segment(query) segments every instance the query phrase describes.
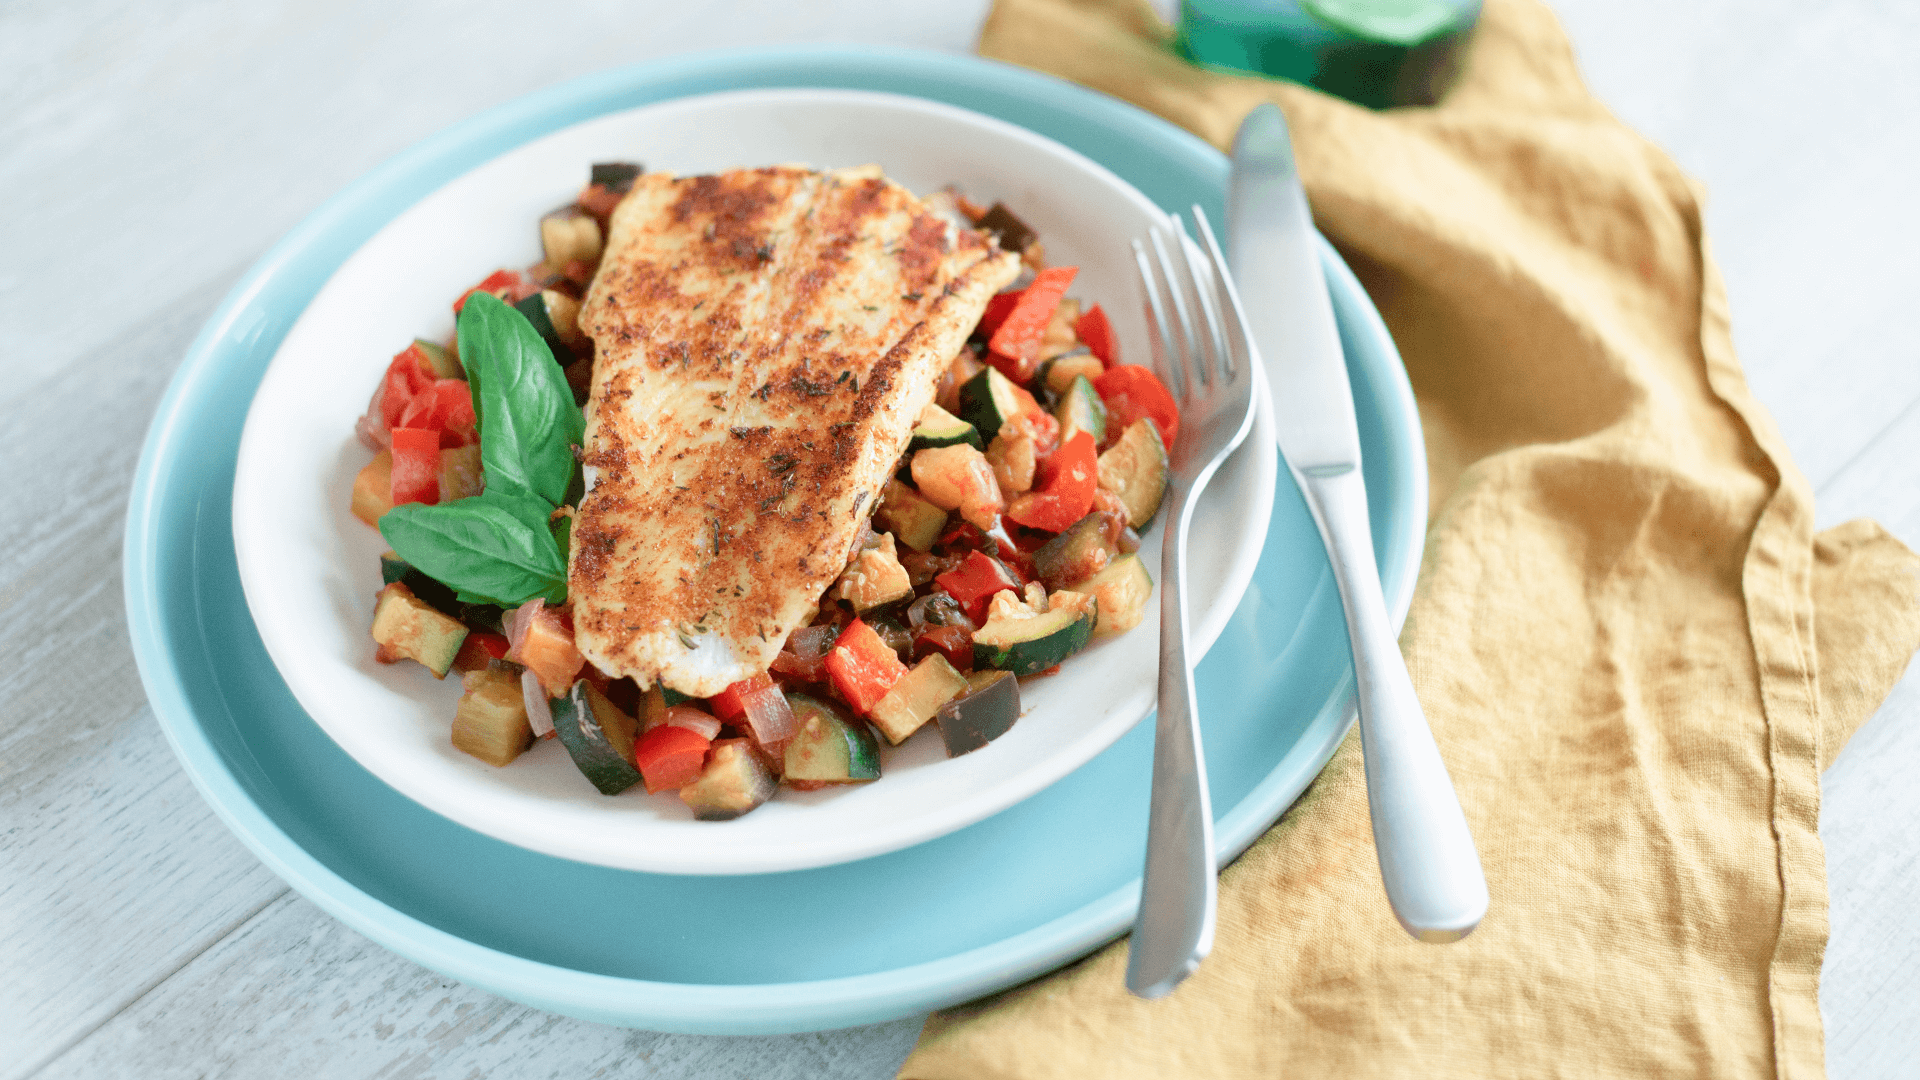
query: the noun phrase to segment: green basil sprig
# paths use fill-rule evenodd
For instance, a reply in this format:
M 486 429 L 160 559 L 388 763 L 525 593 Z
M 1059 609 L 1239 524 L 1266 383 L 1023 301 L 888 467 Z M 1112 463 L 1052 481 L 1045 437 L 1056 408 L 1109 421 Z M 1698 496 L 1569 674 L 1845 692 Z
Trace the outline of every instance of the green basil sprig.
M 490 294 L 476 293 L 465 302 L 458 320 L 459 350 L 480 425 L 484 489 L 481 495 L 442 505 L 404 504 L 379 519 L 381 534 L 403 559 L 453 589 L 460 600 L 511 607 L 539 597 L 558 604 L 566 599 L 566 551 L 549 519 L 568 494 L 578 470 L 571 448 L 584 442 L 584 418 L 549 347 L 523 315 Z

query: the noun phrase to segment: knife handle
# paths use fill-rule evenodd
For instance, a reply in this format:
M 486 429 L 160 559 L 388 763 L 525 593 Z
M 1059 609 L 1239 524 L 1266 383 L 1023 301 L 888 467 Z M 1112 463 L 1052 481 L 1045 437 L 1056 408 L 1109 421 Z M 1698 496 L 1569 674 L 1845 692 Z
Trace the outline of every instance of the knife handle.
M 1374 556 L 1363 480 L 1357 466 L 1337 465 L 1302 470 L 1298 475 L 1328 550 L 1336 582 L 1346 612 L 1357 683 L 1358 710 L 1371 820 L 1385 891 L 1398 920 L 1415 939 L 1439 943 L 1459 940 L 1475 929 L 1490 901 L 1483 872 L 1464 814 L 1414 690 L 1387 611 Z

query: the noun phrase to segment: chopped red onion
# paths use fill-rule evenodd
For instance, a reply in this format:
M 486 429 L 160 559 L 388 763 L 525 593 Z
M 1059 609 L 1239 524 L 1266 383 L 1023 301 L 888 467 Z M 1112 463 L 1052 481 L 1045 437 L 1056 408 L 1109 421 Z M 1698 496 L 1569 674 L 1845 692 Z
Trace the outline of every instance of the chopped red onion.
M 544 599 L 536 598 L 522 605 L 503 617 L 503 629 L 510 645 L 505 658 L 519 661 L 520 650 L 533 623 L 545 605 Z
M 797 722 L 789 704 L 779 686 L 768 686 L 743 698 L 745 721 L 756 742 L 763 748 L 781 747 L 797 733 Z
M 544 688 L 532 670 L 528 668 L 521 673 L 523 698 L 530 725 L 536 737 L 544 737 L 554 731 L 554 727 L 549 699 Z
M 719 735 L 722 725 L 717 718 L 701 710 L 685 704 L 677 704 L 667 709 L 663 723 L 688 729 L 711 741 Z

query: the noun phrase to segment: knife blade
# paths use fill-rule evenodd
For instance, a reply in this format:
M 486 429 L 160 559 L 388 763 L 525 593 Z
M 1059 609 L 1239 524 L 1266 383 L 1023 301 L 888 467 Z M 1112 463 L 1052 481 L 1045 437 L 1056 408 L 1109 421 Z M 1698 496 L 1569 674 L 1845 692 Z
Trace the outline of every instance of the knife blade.
M 1239 287 L 1251 336 L 1262 358 L 1273 403 L 1276 434 L 1286 461 L 1298 472 L 1335 473 L 1359 469 L 1361 461 L 1357 425 L 1345 361 L 1314 238 L 1311 217 L 1295 164 L 1287 123 L 1279 109 L 1268 103 L 1255 109 L 1244 122 L 1235 141 L 1229 186 L 1227 223 L 1229 264 Z

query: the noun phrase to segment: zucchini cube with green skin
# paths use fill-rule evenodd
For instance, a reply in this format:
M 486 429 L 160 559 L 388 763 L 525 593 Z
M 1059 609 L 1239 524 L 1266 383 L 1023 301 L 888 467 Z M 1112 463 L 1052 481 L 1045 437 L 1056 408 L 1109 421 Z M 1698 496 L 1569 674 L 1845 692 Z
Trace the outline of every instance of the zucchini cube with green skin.
M 890 480 L 883 490 L 883 501 L 875 514 L 876 523 L 910 549 L 924 553 L 930 550 L 944 531 L 948 520 L 948 512 L 928 501 L 913 488 L 896 480 Z
M 949 758 L 956 757 L 982 747 L 1009 731 L 1020 716 L 1019 680 L 1010 672 L 990 670 L 967 676 L 968 691 L 939 708 L 936 718 Z
M 451 741 L 456 748 L 499 768 L 509 764 L 530 746 L 534 739 L 519 679 L 506 669 L 488 668 L 472 672 L 465 678 L 464 689 L 451 729 Z
M 1092 577 L 1076 585 L 1074 591 L 1093 596 L 1098 612 L 1094 633 L 1096 637 L 1128 631 L 1143 621 L 1147 602 L 1152 590 L 1153 582 L 1142 560 L 1135 553 L 1118 557 Z
M 1083 346 L 1049 360 L 1042 364 L 1038 373 L 1038 379 L 1052 397 L 1057 399 L 1068 391 L 1076 377 L 1083 376 L 1090 380 L 1095 379 L 1105 371 L 1105 365 L 1087 349 Z
M 1168 455 L 1157 428 L 1150 419 L 1141 419 L 1129 426 L 1114 445 L 1098 457 L 1099 487 L 1115 496 L 1126 506 L 1129 516 L 1128 524 L 1138 532 L 1144 532 L 1160 507 L 1166 491 L 1170 469 Z
M 1086 377 L 1082 375 L 1074 378 L 1063 395 L 1054 415 L 1059 424 L 1059 443 L 1064 446 L 1077 432 L 1086 431 L 1091 435 L 1096 446 L 1104 442 L 1107 428 L 1107 412 L 1104 402 Z
M 415 596 L 404 582 L 395 581 L 385 585 L 379 593 L 371 633 L 377 645 L 376 659 L 384 663 L 393 663 L 403 659 L 413 659 L 432 671 L 436 678 L 444 678 L 468 633 L 467 627 Z
M 921 413 L 912 432 L 907 454 L 921 450 L 965 443 L 984 451 L 985 444 L 974 426 L 954 416 L 936 404 L 929 404 Z
M 707 762 L 700 776 L 679 789 L 679 796 L 698 820 L 710 821 L 731 820 L 747 813 L 768 801 L 777 789 L 778 781 L 747 739 L 723 739 L 713 743 Z
M 879 744 L 865 723 L 850 718 L 832 703 L 801 694 L 787 694 L 797 725 L 797 733 L 784 752 L 784 777 L 792 785 L 804 788 L 869 781 L 880 777 Z
M 927 656 L 905 675 L 901 677 L 869 711 L 869 717 L 892 745 L 899 745 L 930 720 L 943 705 L 967 690 L 968 682 L 942 655 L 935 653 Z
M 974 634 L 974 662 L 976 669 L 992 668 L 1020 675 L 1037 674 L 1063 662 L 1087 645 L 1097 621 L 1097 608 L 1090 597 L 1070 592 L 1053 593 L 1052 604 L 1047 612 L 1023 618 L 992 618 Z
M 958 393 L 960 418 L 974 427 L 981 438 L 990 441 L 999 431 L 1001 426 L 1025 410 L 1025 406 L 1011 381 L 996 369 L 988 367 L 962 385 Z
M 426 358 L 438 379 L 465 379 L 465 374 L 461 366 L 445 346 L 423 339 L 415 339 L 414 344 Z
M 551 708 L 556 735 L 583 774 L 603 795 L 617 795 L 642 780 L 642 775 L 633 763 L 633 749 L 637 724 L 635 718 L 627 715 L 584 679 L 574 683 L 565 696 L 552 699 Z

